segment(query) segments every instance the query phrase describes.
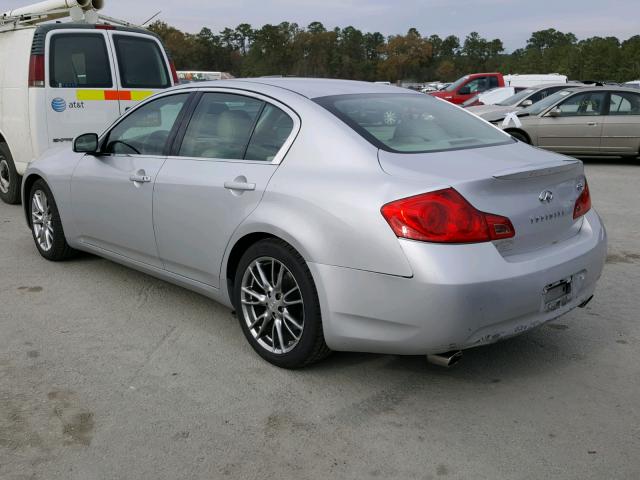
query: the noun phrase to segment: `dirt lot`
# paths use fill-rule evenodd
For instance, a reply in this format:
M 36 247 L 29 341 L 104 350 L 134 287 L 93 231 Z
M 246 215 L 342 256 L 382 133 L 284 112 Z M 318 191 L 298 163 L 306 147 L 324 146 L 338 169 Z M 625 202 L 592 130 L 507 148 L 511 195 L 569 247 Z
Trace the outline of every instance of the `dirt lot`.
M 594 204 L 603 217 L 611 239 L 607 266 L 593 303 L 519 338 L 466 352 L 460 364 L 449 371 L 428 365 L 423 358 L 340 353 L 307 370 L 291 372 L 277 369 L 260 360 L 248 346 L 231 312 L 206 298 L 90 255 L 60 265 L 47 262 L 37 254 L 19 207 L 0 204 L 0 474 L 1 480 L 186 479 L 348 478 L 353 479 L 640 479 L 640 162 L 587 161 L 587 168 Z

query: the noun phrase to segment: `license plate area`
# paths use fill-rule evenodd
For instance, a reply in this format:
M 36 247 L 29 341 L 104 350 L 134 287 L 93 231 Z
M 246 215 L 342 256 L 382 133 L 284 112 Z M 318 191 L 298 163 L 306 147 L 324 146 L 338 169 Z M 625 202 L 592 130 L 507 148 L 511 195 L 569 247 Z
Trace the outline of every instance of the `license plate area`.
M 553 311 L 569 303 L 572 298 L 572 277 L 567 278 L 546 286 L 543 291 L 544 305 L 544 311 L 547 312 Z

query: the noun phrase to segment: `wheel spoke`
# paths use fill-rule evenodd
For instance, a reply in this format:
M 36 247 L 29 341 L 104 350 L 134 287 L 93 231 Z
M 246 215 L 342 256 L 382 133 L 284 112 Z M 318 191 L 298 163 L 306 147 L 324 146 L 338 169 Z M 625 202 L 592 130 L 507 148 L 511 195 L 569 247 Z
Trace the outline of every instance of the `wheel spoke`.
M 36 192 L 36 193 L 33 198 L 34 201 L 39 213 L 45 213 L 45 209 L 43 204 L 41 192 Z
M 298 323 L 291 315 L 286 309 L 283 313 L 283 318 L 284 320 L 289 322 L 295 326 L 298 330 L 303 330 L 303 325 Z
M 275 282 L 275 286 L 278 291 L 282 291 L 282 283 L 284 275 L 285 267 L 281 264 L 280 267 L 277 278 Z
M 266 317 L 259 330 L 256 335 L 256 338 L 260 339 L 264 334 L 268 325 L 269 325 L 269 317 Z
M 260 264 L 260 262 L 256 262 L 255 265 L 263 285 L 266 289 L 266 290 L 270 290 L 273 288 L 272 287 L 267 278 Z
M 299 300 L 289 301 L 284 300 L 284 305 L 289 306 L 293 305 L 302 304 L 303 302 L 303 300 L 301 299 L 297 299 Z
M 257 317 L 256 317 L 255 321 L 254 321 L 250 324 L 248 328 L 251 330 L 261 321 L 264 320 L 266 323 L 266 319 L 268 315 L 268 311 L 265 311 L 263 314 Z
M 278 340 L 280 344 L 280 348 L 284 353 L 285 347 L 282 329 L 282 320 L 278 319 L 277 318 L 274 322 L 278 338 Z
M 266 304 L 266 296 L 253 291 L 247 287 L 242 287 L 242 291 L 247 294 L 253 297 L 257 300 L 262 304 Z

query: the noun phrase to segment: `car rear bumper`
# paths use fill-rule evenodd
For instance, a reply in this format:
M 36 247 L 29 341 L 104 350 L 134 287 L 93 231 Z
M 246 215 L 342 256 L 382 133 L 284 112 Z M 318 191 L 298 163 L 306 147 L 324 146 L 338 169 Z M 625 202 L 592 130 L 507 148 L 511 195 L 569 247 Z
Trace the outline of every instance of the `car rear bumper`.
M 418 354 L 437 353 L 487 344 L 522 333 L 568 312 L 591 298 L 605 262 L 607 243 L 606 232 L 597 214 L 592 210 L 585 217 L 581 231 L 570 239 L 538 251 L 509 258 L 503 258 L 493 244 L 447 245 L 399 240 L 413 270 L 413 278 L 407 278 L 327 265 L 310 263 L 310 268 L 315 279 L 321 304 L 325 336 L 328 346 L 334 350 L 400 354 Z M 566 278 L 572 278 L 572 292 L 569 301 L 552 311 L 545 311 L 544 288 Z

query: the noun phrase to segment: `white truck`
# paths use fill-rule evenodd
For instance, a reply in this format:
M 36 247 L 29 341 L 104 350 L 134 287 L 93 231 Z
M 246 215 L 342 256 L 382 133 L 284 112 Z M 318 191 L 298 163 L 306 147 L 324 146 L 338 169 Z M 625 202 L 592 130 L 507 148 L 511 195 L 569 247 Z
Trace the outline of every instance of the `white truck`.
M 87 131 L 102 131 L 133 105 L 155 93 L 178 83 L 177 73 L 159 38 L 147 30 L 97 14 L 103 5 L 103 0 L 48 0 L 43 2 L 0 14 L 0 198 L 7 203 L 19 203 L 21 176 L 30 162 L 51 147 L 69 142 L 76 136 Z M 70 21 L 51 23 L 50 20 L 70 16 Z

